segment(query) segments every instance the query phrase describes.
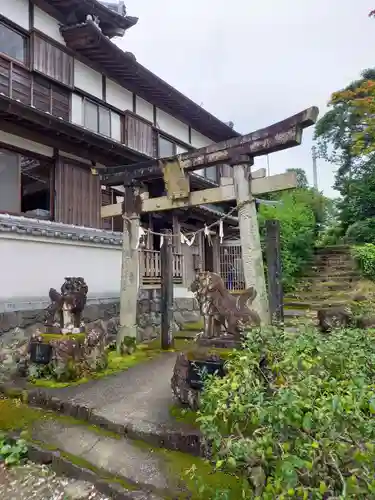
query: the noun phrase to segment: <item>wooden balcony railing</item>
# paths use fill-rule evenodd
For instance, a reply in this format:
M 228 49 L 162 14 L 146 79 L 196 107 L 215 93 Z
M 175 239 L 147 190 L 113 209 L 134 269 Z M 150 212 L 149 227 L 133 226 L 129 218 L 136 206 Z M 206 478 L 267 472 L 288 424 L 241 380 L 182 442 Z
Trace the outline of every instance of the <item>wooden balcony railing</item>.
M 141 251 L 140 260 L 140 270 L 141 282 L 144 284 L 159 284 L 161 281 L 161 266 L 160 251 L 150 250 L 145 249 Z M 175 284 L 181 284 L 183 280 L 183 254 L 173 254 L 173 280 Z

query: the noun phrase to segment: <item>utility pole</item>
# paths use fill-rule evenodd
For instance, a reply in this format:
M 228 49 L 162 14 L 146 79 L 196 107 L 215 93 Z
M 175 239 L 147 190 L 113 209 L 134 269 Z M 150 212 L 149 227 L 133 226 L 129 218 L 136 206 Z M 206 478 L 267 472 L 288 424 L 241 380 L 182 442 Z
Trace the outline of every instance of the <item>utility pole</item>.
M 318 190 L 318 186 L 317 167 L 317 155 L 316 148 L 314 145 L 312 148 L 312 152 L 313 170 L 313 181 L 314 187 L 317 191 Z

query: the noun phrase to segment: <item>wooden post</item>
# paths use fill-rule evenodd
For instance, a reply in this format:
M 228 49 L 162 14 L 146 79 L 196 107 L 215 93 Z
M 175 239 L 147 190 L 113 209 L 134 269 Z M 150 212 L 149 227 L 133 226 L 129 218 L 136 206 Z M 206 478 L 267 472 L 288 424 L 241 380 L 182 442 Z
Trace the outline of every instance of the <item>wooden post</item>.
M 174 251 L 175 252 L 180 254 L 182 252 L 182 248 L 180 235 L 181 227 L 180 222 L 177 215 L 173 214 L 172 215 L 172 222 L 173 232 L 175 236 L 174 239 L 173 243 Z
M 280 224 L 278 220 L 266 220 L 266 250 L 268 274 L 268 282 L 269 298 L 271 318 L 272 322 L 280 323 L 284 322 L 283 299 L 282 270 L 281 265 L 280 227 Z
M 257 215 L 255 201 L 251 192 L 251 185 L 250 164 L 253 162 L 247 156 L 243 156 L 236 157 L 231 163 L 233 165 L 234 181 L 237 204 L 247 203 L 242 205 L 238 211 L 243 268 L 246 287 L 254 286 L 257 292 L 257 296 L 252 305 L 260 317 L 262 325 L 266 325 L 270 323 L 270 319 L 266 286 Z
M 161 254 L 161 347 L 164 351 L 170 349 L 173 345 L 173 263 L 173 255 L 172 248 L 173 246 L 172 237 L 169 231 L 165 231 L 163 244 L 160 250 Z
M 125 186 L 124 195 L 123 232 L 122 259 L 120 302 L 120 327 L 117 336 L 117 350 L 120 350 L 121 344 L 125 337 L 133 337 L 137 338 L 137 305 L 139 282 L 139 255 L 137 247 L 140 221 L 140 206 L 138 193 L 130 186 Z

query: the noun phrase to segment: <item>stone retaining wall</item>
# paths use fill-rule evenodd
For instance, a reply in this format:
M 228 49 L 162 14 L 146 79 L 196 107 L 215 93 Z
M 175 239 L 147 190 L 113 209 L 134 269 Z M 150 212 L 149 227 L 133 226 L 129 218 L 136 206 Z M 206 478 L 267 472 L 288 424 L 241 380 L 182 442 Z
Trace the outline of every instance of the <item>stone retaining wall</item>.
M 14 340 L 14 333 L 17 328 L 18 331 L 17 336 L 19 341 L 20 328 L 25 336 L 29 336 L 38 327 L 43 325 L 45 313 L 43 309 L 36 309 L 34 310 L 25 310 L 0 313 L 0 343 L 8 343 Z M 161 301 L 160 293 L 160 289 L 152 290 L 141 290 L 139 296 L 137 316 L 137 321 L 140 328 L 141 337 L 146 338 L 155 335 L 159 328 L 161 323 L 160 305 Z M 84 321 L 89 324 L 99 320 L 104 320 L 108 325 L 109 335 L 115 335 L 119 319 L 119 302 L 111 302 L 107 303 L 91 304 L 85 307 Z M 174 311 L 175 330 L 181 329 L 184 323 L 195 323 L 200 320 L 200 316 L 196 300 L 192 298 L 176 298 L 174 301 Z

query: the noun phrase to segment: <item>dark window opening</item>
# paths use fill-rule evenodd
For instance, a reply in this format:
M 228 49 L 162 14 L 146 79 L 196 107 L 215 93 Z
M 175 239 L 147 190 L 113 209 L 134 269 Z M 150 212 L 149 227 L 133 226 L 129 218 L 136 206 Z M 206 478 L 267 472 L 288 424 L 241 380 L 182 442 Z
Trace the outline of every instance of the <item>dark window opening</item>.
M 37 160 L 9 150 L 0 150 L 0 211 L 28 216 L 37 218 L 50 219 L 52 215 L 51 202 L 51 183 L 52 165 L 50 161 Z
M 26 63 L 26 37 L 2 23 L 0 23 L 0 52 L 14 59 L 23 63 Z
M 34 217 L 50 219 L 52 210 L 51 209 L 51 163 L 35 160 L 21 156 L 21 210 L 23 214 Z

